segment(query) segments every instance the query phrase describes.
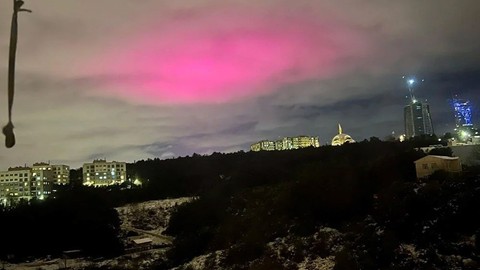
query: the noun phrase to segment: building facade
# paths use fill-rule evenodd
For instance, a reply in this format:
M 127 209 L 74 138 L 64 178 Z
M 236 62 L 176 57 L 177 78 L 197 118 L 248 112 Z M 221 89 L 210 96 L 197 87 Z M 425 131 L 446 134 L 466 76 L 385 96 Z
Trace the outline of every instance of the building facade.
M 39 163 L 34 163 L 32 167 L 32 171 L 37 172 L 43 172 L 48 178 L 53 184 L 60 185 L 68 185 L 70 182 L 70 170 L 69 166 L 65 165 L 55 165 L 47 163 L 41 162 Z
M 288 150 L 304 148 L 311 147 L 320 147 L 319 137 L 303 136 L 298 136 L 296 137 L 285 137 L 282 139 L 274 141 L 265 140 L 255 143 L 251 145 L 251 151 L 265 151 L 284 150 Z
M 37 163 L 30 167 L 18 167 L 10 168 L 6 171 L 0 171 L 0 204 L 9 205 L 17 202 L 23 200 L 39 199 L 42 200 L 52 195 L 54 191 L 54 185 L 57 184 L 57 177 L 55 177 L 55 171 L 50 164 L 43 163 Z
M 340 146 L 346 143 L 355 143 L 355 141 L 350 135 L 346 134 L 343 133 L 343 130 L 340 124 L 338 124 L 338 134 L 332 138 L 332 143 L 331 141 L 332 146 Z
M 87 163 L 83 164 L 83 184 L 90 186 L 107 186 L 112 185 L 119 184 L 123 183 L 126 179 L 126 162 L 115 162 L 117 161 L 108 162 L 104 159 L 97 159 L 91 163 Z
M 455 128 L 456 138 L 458 142 L 463 143 L 475 143 L 479 141 L 480 137 L 479 130 L 475 128 L 473 122 L 472 117 L 473 111 L 473 107 L 469 100 L 463 99 L 458 99 L 456 98 L 452 100 L 452 105 L 455 118 Z
M 456 127 L 457 128 L 467 127 L 471 127 L 473 126 L 472 117 L 472 106 L 469 100 L 459 99 L 452 99 L 452 104 L 454 112 Z
M 8 171 L 0 171 L 0 202 L 5 205 L 21 200 L 30 200 L 31 198 L 36 196 L 36 188 L 32 190 L 32 186 L 35 187 L 34 183 L 32 183 L 32 173 L 30 168 L 26 167 L 18 167 L 16 168 L 9 168 Z
M 434 132 L 429 106 L 427 103 L 421 102 L 416 100 L 412 100 L 409 104 L 405 106 L 404 110 L 404 114 L 405 134 L 407 138 L 411 138 L 416 136 L 427 135 L 432 135 Z
M 418 179 L 427 177 L 431 175 L 436 171 L 443 170 L 447 172 L 462 172 L 462 166 L 459 157 L 438 156 L 434 155 L 429 155 L 415 161 L 416 173 Z

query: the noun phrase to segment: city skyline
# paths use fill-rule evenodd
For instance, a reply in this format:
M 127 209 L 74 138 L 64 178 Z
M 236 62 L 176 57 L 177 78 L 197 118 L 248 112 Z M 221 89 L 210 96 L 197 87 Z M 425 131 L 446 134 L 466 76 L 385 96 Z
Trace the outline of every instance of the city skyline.
M 393 131 L 398 134 L 404 133 L 403 110 L 408 93 L 400 76 L 410 74 L 426 80 L 415 91 L 420 100 L 428 99 L 436 135 L 455 129 L 455 119 L 448 100 L 455 94 L 470 101 L 474 109 L 479 106 L 480 70 L 477 50 L 480 46 L 480 34 L 476 29 L 480 2 L 466 0 L 453 4 L 445 0 L 428 3 L 413 1 L 377 4 L 365 2 L 357 10 L 358 1 L 266 1 L 251 3 L 210 0 L 174 3 L 119 1 L 27 1 L 24 6 L 34 12 L 19 18 L 19 31 L 15 103 L 13 111 L 17 144 L 13 149 L 0 149 L 0 169 L 45 160 L 77 167 L 98 157 L 130 162 L 134 160 L 248 150 L 252 143 L 262 138 L 277 138 L 300 133 L 318 137 L 324 143 L 336 134 L 336 125 L 339 120 L 357 142 L 372 136 L 383 138 Z M 0 2 L 0 45 L 1 117 L 3 126 L 7 122 L 6 93 L 8 42 L 12 7 L 10 1 Z M 473 113 L 474 124 L 478 124 L 478 108 Z

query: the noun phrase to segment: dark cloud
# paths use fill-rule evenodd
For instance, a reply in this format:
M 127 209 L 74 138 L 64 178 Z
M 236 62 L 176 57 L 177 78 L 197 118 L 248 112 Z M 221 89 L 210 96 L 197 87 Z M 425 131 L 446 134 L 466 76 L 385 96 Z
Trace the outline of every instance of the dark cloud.
M 81 1 L 46 0 L 42 1 L 26 1 L 26 6 L 35 12 L 31 14 L 21 14 L 17 66 L 17 95 L 15 100 L 14 115 L 18 145 L 12 149 L 0 149 L 0 168 L 45 160 L 67 163 L 75 167 L 96 157 L 130 161 L 147 158 L 210 153 L 216 151 L 230 151 L 247 150 L 250 143 L 258 140 L 305 134 L 319 136 L 322 144 L 328 143 L 336 133 L 337 123 L 341 123 L 345 131 L 358 140 L 375 136 L 382 138 L 392 132 L 403 133 L 403 108 L 407 91 L 401 76 L 414 75 L 426 81 L 416 89 L 416 95 L 430 103 L 436 133 L 444 133 L 454 126 L 448 100 L 454 93 L 469 99 L 480 109 L 480 66 L 480 33 L 477 29 L 480 4 L 478 0 L 398 1 L 381 2 L 362 0 L 314 1 L 300 0 L 228 1 L 212 0 L 190 1 L 131 1 L 127 0 Z M 95 71 L 78 69 L 87 58 L 101 67 L 101 58 L 94 57 L 109 53 L 132 40 L 139 32 L 156 26 L 159 34 L 170 25 L 192 25 L 206 23 L 205 14 L 214 14 L 217 19 L 221 11 L 251 10 L 263 14 L 299 16 L 324 23 L 360 38 L 364 47 L 359 54 L 354 46 L 334 63 L 340 67 L 324 76 L 298 77 L 299 69 L 284 70 L 271 78 L 275 89 L 228 102 L 184 104 L 152 104 L 126 99 L 110 89 L 112 81 L 127 83 L 138 79 L 135 74 L 117 74 L 109 70 Z M 11 1 L 2 1 L 0 5 L 0 62 L 1 120 L 6 123 L 6 75 L 11 8 Z M 351 37 L 337 34 L 335 40 L 344 41 Z M 480 116 L 477 108 L 475 122 L 479 123 Z M 282 76 L 301 79 L 285 80 Z M 228 17 L 222 23 L 229 27 Z

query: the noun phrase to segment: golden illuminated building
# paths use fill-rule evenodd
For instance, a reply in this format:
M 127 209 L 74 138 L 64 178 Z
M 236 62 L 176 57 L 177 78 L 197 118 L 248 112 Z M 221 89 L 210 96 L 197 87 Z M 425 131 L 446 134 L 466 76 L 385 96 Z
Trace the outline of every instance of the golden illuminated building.
M 261 141 L 251 145 L 251 151 L 264 151 L 283 150 L 287 150 L 304 148 L 311 147 L 319 147 L 320 145 L 318 137 L 304 136 L 298 136 L 296 137 L 285 137 L 282 139 L 274 141 L 266 140 Z
M 332 145 L 334 146 L 338 146 L 342 145 L 346 143 L 353 143 L 355 142 L 351 136 L 347 134 L 344 134 L 342 128 L 340 124 L 338 124 L 338 134 L 332 138 Z

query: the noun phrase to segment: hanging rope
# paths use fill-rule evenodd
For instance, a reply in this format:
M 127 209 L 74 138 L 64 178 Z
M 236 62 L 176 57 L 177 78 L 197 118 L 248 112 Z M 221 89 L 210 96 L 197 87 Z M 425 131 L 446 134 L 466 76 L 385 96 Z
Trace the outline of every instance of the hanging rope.
M 21 8 L 24 3 L 22 0 L 13 0 L 13 11 L 11 27 L 10 43 L 9 54 L 8 79 L 8 124 L 4 126 L 2 131 L 5 136 L 5 145 L 8 149 L 15 145 L 15 136 L 13 132 L 14 126 L 12 120 L 12 110 L 14 98 L 15 74 L 15 66 L 17 43 L 18 29 L 18 25 L 17 14 L 22 11 L 31 12 L 30 10 Z

